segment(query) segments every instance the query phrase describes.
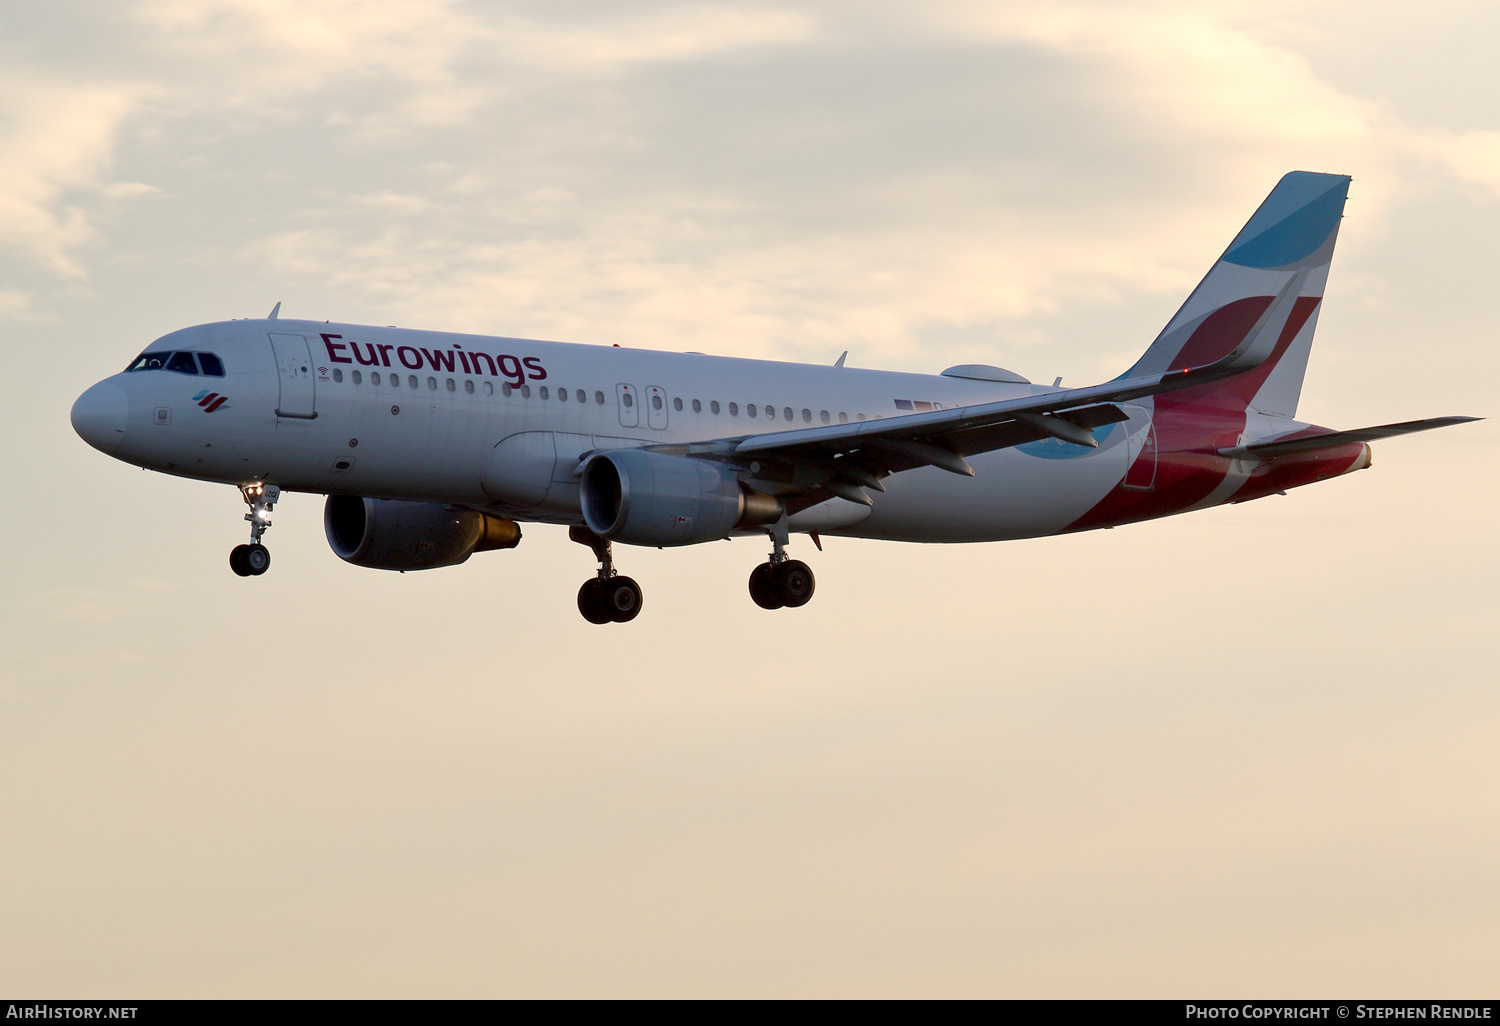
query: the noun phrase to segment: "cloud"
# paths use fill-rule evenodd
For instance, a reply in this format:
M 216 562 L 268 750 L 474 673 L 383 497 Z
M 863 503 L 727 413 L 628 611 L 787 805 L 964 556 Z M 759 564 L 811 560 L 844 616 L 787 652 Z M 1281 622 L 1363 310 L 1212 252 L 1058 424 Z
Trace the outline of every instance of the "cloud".
M 1481 130 L 1461 133 L 1431 132 L 1415 134 L 1409 144 L 1413 153 L 1444 164 L 1453 176 L 1460 180 L 1483 186 L 1496 195 L 1500 195 L 1500 131 Z
M 134 108 L 138 98 L 126 89 L 64 85 L 14 73 L 0 81 L 0 245 L 15 250 L 56 275 L 77 281 L 85 277 L 85 268 L 73 254 L 79 246 L 95 237 L 86 207 L 89 197 L 106 189 L 114 142 L 123 120 Z
M 1406 122 L 1378 99 L 1346 93 L 1318 75 L 1309 59 L 1289 44 L 1269 41 L 1268 36 L 1307 38 L 1317 34 L 1288 22 L 1286 12 L 1270 9 L 1257 18 L 1235 5 L 1117 5 L 1085 3 L 1023 8 L 956 5 L 947 10 L 967 32 L 981 25 L 999 39 L 1025 40 L 1063 54 L 1111 60 L 1123 72 L 1119 80 L 1121 102 L 1171 125 L 1172 129 L 1198 141 L 1217 139 L 1234 148 L 1297 154 L 1304 168 L 1404 179 L 1414 174 L 1401 164 L 1412 156 L 1439 163 L 1453 176 L 1500 192 L 1500 133 L 1492 131 L 1451 132 Z
M 376 138 L 401 130 L 473 123 L 481 108 L 527 92 L 536 79 L 608 75 L 642 62 L 697 59 L 751 46 L 792 42 L 808 35 L 809 17 L 758 5 L 660 4 L 614 9 L 590 5 L 543 4 L 484 9 L 444 0 L 147 0 L 136 7 L 136 20 L 149 31 L 149 44 L 212 76 L 213 88 L 189 99 L 205 105 L 226 104 L 245 111 L 269 111 L 312 93 L 374 87 L 384 103 L 351 122 Z
M 113 200 L 126 200 L 149 197 L 156 197 L 164 195 L 163 190 L 158 187 L 146 183 L 136 182 L 116 182 L 105 186 L 100 192 L 105 198 Z
M 0 289 L 0 316 L 21 320 L 31 319 L 31 306 L 34 298 L 31 293 L 6 289 Z
M 1359 179 L 1353 234 L 1375 230 L 1403 183 L 1432 170 L 1500 190 L 1500 135 L 1406 126 L 1379 102 L 1334 87 L 1297 48 L 1242 9 L 1076 3 L 1036 7 L 948 2 L 915 13 L 901 5 L 650 4 L 601 9 L 593 4 L 476 5 L 410 0 L 143 0 L 124 24 L 116 87 L 53 89 L 51 110 L 15 127 L 25 171 L 0 199 L 7 241 L 60 275 L 82 277 L 79 247 L 97 235 L 91 202 L 147 195 L 153 185 L 104 183 L 125 118 L 161 152 L 192 151 L 207 204 L 226 202 L 207 182 L 226 173 L 242 183 L 231 205 L 266 208 L 258 238 L 222 241 L 263 273 L 317 283 L 336 304 L 376 307 L 405 322 L 640 344 L 810 356 L 852 342 L 874 359 L 918 359 L 925 337 L 974 329 L 1037 338 L 1035 321 L 1079 300 L 1100 304 L 1185 292 L 1279 174 L 1293 167 L 1352 171 Z M 289 196 L 242 184 L 257 176 L 287 179 Z M 157 177 L 138 152 L 130 177 Z

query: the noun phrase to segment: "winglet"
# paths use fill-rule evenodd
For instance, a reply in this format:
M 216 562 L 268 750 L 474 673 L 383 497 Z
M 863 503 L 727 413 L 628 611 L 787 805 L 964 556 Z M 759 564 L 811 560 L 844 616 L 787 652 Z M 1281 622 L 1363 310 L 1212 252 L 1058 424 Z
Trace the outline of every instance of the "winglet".
M 842 368 L 848 355 L 848 351 L 846 349 L 836 361 L 834 365 L 837 368 Z
M 277 320 L 282 303 L 278 300 L 268 316 L 267 320 Z

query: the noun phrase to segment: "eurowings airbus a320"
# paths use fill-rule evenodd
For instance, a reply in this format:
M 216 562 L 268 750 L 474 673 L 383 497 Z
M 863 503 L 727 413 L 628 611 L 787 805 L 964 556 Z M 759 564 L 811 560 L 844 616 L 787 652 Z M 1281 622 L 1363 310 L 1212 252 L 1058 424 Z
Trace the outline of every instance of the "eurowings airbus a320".
M 1042 387 L 997 366 L 963 364 L 933 376 L 822 366 L 499 337 L 278 319 L 234 320 L 186 328 L 158 338 L 123 371 L 88 388 L 72 407 L 72 425 L 85 442 L 123 461 L 165 473 L 237 486 L 249 506 L 250 542 L 231 551 L 230 566 L 241 577 L 263 574 L 271 559 L 262 541 L 275 501 L 286 490 L 325 494 L 326 537 L 337 556 L 362 567 L 404 571 L 456 565 L 476 552 L 516 546 L 522 521 L 566 525 L 601 563 L 577 594 L 579 610 L 591 623 L 628 622 L 642 610 L 641 588 L 614 568 L 611 543 L 676 547 L 765 532 L 774 551 L 749 576 L 750 597 L 762 608 L 801 607 L 815 591 L 811 568 L 785 555 L 791 533 L 839 535 L 912 542 L 993 542 L 1102 528 L 1266 496 L 1368 467 L 1372 440 L 1476 419 L 1455 416 L 1338 432 L 1294 419 L 1350 178 L 1294 171 L 1284 176 L 1142 357 L 1118 379 L 1087 388 Z

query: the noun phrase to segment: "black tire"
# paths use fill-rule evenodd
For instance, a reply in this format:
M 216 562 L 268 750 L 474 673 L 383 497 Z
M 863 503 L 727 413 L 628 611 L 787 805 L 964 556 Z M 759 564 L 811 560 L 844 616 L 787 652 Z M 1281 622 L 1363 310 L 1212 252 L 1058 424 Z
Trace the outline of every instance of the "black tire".
M 632 620 L 639 614 L 643 601 L 643 595 L 637 583 L 632 578 L 620 576 L 612 578 L 605 583 L 605 608 L 609 611 L 614 622 L 624 623 Z
M 784 605 L 790 609 L 805 605 L 811 598 L 815 590 L 815 578 L 809 566 L 799 560 L 787 560 L 777 566 L 774 571 L 774 584 Z
M 245 551 L 250 547 L 247 545 L 237 545 L 231 551 L 229 557 L 229 564 L 232 570 L 237 576 L 244 577 L 250 576 L 252 572 L 245 561 Z
M 251 575 L 258 576 L 263 574 L 269 569 L 271 558 L 269 551 L 265 546 L 258 544 L 253 544 L 245 547 L 245 551 L 242 560 Z
M 612 611 L 607 608 L 604 582 L 596 577 L 585 581 L 578 591 L 578 608 L 583 617 L 589 622 L 595 624 L 603 624 L 613 621 Z
M 758 565 L 752 572 L 749 579 L 749 591 L 754 602 L 762 608 L 772 610 L 780 608 L 785 604 L 775 581 L 775 567 L 768 562 Z

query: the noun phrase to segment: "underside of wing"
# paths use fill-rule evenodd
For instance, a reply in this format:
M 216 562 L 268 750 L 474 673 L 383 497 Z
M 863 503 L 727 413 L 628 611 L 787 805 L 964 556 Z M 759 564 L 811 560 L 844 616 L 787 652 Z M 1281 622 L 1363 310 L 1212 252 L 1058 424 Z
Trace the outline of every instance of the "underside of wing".
M 650 446 L 651 451 L 717 460 L 744 467 L 747 485 L 782 499 L 790 513 L 836 496 L 864 504 L 872 503 L 865 489 L 883 491 L 882 477 L 929 465 L 957 474 L 973 476 L 965 457 L 1051 438 L 1095 448 L 1094 429 L 1129 419 L 1117 403 L 1200 384 L 1242 372 L 1234 354 L 1212 365 L 1122 380 L 1079 389 L 1063 389 L 989 403 L 870 421 L 817 427 L 691 443 Z

